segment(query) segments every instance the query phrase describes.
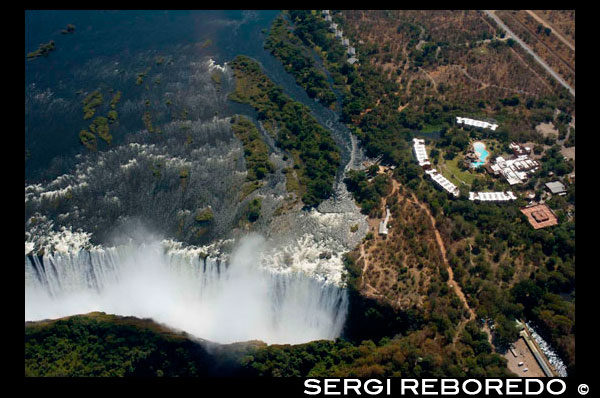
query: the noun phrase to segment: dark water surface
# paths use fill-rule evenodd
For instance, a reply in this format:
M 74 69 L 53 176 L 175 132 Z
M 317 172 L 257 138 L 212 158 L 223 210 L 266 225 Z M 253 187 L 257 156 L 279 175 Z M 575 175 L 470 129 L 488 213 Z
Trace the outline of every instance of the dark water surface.
M 115 145 L 126 133 L 144 128 L 140 115 L 144 112 L 129 112 L 122 107 L 128 100 L 137 106 L 147 100 L 158 103 L 169 88 L 168 83 L 176 84 L 186 72 L 182 62 L 211 56 L 219 65 L 240 53 L 253 56 L 256 51 L 263 52 L 261 31 L 269 26 L 277 11 L 246 12 L 241 11 L 29 11 L 25 13 L 26 26 L 24 55 L 37 49 L 38 45 L 53 40 L 57 48 L 47 56 L 25 61 L 26 119 L 25 131 L 26 149 L 30 155 L 26 163 L 26 173 L 28 180 L 53 177 L 66 172 L 73 163 L 73 155 L 85 151 L 78 139 L 79 130 L 87 128 L 91 120 L 84 120 L 81 102 L 86 94 L 100 87 L 104 96 L 104 104 L 95 114 L 105 116 L 113 92 L 120 90 L 123 94 L 117 109 L 119 113 L 119 125 L 111 128 Z M 137 74 L 150 68 L 142 85 L 135 85 Z M 59 32 L 69 23 L 76 26 L 75 33 L 64 35 Z M 153 121 L 155 125 L 168 120 L 166 115 Z M 164 61 L 159 66 L 156 62 L 157 57 L 163 57 Z M 187 109 L 192 120 L 195 109 Z M 160 75 L 160 83 L 155 84 L 153 79 Z M 99 150 L 107 146 L 100 143 Z
M 185 104 L 185 96 L 190 94 L 180 83 L 192 72 L 185 68 L 189 63 L 209 56 L 221 65 L 239 54 L 247 55 L 260 62 L 269 77 L 295 99 L 309 106 L 320 123 L 332 130 L 334 138 L 342 153 L 342 168 L 350 157 L 349 130 L 338 121 L 338 115 L 309 98 L 303 89 L 295 84 L 294 78 L 286 72 L 280 62 L 263 48 L 266 31 L 280 11 L 30 11 L 25 13 L 26 29 L 25 54 L 35 50 L 39 44 L 54 40 L 57 48 L 47 56 L 25 61 L 26 73 L 25 85 L 26 103 L 25 148 L 29 156 L 26 162 L 26 175 L 28 183 L 46 180 L 70 171 L 75 163 L 75 155 L 86 151 L 78 140 L 79 131 L 88 127 L 92 120 L 83 120 L 82 101 L 86 95 L 96 89 L 101 89 L 105 101 L 94 116 L 106 116 L 113 91 L 121 90 L 123 94 L 117 108 L 120 123 L 111 126 L 112 146 L 120 144 L 127 134 L 144 129 L 141 118 L 148 100 L 152 111 L 154 127 L 172 120 L 173 112 L 188 111 L 191 120 L 242 113 L 253 115 L 249 107 L 233 103 L 215 104 L 214 109 L 192 109 L 188 106 L 177 106 L 176 99 Z M 59 32 L 69 23 L 76 26 L 75 33 L 64 35 Z M 136 85 L 137 74 L 148 70 L 142 85 Z M 165 107 L 165 97 L 175 98 L 173 107 Z M 99 150 L 108 149 L 108 145 L 98 138 Z M 160 56 L 164 60 L 160 65 L 155 62 Z

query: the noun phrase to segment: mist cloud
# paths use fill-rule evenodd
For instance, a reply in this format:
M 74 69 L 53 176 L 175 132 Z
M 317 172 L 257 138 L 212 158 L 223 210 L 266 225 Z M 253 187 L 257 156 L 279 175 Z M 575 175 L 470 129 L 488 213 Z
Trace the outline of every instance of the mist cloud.
M 298 343 L 321 339 L 332 339 L 339 336 L 344 323 L 347 307 L 346 293 L 340 287 L 319 281 L 299 272 L 287 273 L 274 273 L 260 267 L 261 254 L 265 247 L 265 240 L 256 234 L 242 238 L 230 257 L 228 266 L 209 256 L 205 262 L 197 256 L 167 253 L 159 240 L 137 244 L 133 243 L 120 247 L 45 256 L 42 264 L 26 257 L 26 320 L 39 320 L 95 311 L 148 318 L 207 340 L 224 343 L 257 339 L 270 343 Z

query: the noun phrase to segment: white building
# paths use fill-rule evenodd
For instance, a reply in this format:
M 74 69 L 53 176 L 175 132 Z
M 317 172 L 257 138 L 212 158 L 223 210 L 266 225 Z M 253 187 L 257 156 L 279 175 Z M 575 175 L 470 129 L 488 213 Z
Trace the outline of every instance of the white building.
M 388 229 L 387 225 L 391 214 L 388 207 L 386 207 L 386 215 L 385 219 L 380 222 L 379 227 L 379 234 L 382 235 L 388 235 L 389 230 Z
M 428 158 L 425 146 L 425 142 L 423 139 L 413 138 L 413 151 L 418 162 L 419 166 L 424 167 L 432 165 L 428 160 Z
M 555 182 L 550 182 L 545 184 L 546 187 L 550 190 L 552 194 L 557 194 L 562 196 L 566 195 L 566 189 L 564 185 L 559 181 L 553 181 Z
M 425 171 L 432 179 L 436 184 L 449 193 L 456 197 L 458 197 L 460 193 L 458 187 L 455 185 L 434 169 L 430 169 Z
M 347 50 L 348 54 L 348 55 L 353 56 L 356 54 L 356 51 L 354 47 L 350 46 L 349 45 L 348 52 Z
M 528 174 L 532 173 L 538 169 L 539 169 L 539 163 L 535 160 L 530 159 L 527 155 L 522 155 L 515 158 L 506 160 L 502 157 L 497 157 L 494 164 L 489 167 L 495 172 L 497 172 L 506 178 L 507 182 L 511 185 L 519 184 L 525 182 L 528 178 Z
M 517 198 L 511 190 L 506 192 L 469 192 L 469 200 L 474 201 L 476 200 L 481 201 L 505 201 L 516 200 Z
M 493 131 L 498 127 L 498 124 L 494 124 L 483 121 L 481 121 L 464 117 L 456 117 L 456 120 L 458 124 L 462 124 L 481 128 L 488 128 Z
M 349 39 L 345 38 L 346 39 L 342 39 L 342 45 L 346 47 L 350 46 L 349 45 Z

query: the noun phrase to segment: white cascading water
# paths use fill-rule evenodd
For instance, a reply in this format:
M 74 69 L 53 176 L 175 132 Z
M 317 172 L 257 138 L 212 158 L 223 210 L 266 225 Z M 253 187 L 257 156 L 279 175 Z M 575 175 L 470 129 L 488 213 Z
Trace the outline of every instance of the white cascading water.
M 264 239 L 258 236 L 250 236 L 241 240 L 240 245 L 229 258 L 222 255 L 200 256 L 198 250 L 171 250 L 161 242 L 103 248 L 94 247 L 72 251 L 47 253 L 40 257 L 31 253 L 25 257 L 25 321 L 31 321 L 99 311 L 114 314 L 150 318 L 198 337 L 220 343 L 254 340 L 260 340 L 270 343 L 299 343 L 322 339 L 332 339 L 339 336 L 343 328 L 348 304 L 345 290 L 337 284 L 319 280 L 300 272 L 275 272 L 261 265 Z

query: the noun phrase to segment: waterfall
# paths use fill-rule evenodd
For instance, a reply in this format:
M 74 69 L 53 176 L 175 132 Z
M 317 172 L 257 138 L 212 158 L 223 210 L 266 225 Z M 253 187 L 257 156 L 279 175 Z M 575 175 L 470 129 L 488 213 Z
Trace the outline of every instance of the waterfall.
M 264 239 L 257 237 L 245 237 L 230 255 L 213 250 L 209 255 L 197 250 L 177 248 L 162 242 L 123 245 L 112 247 L 89 247 L 67 252 L 28 253 L 25 257 L 25 320 L 38 320 L 97 311 L 148 318 L 205 339 L 221 343 L 227 343 L 257 339 L 270 343 L 300 343 L 320 339 L 333 339 L 339 336 L 344 324 L 348 303 L 345 290 L 337 284 L 317 279 L 299 271 L 281 272 L 261 265 Z

